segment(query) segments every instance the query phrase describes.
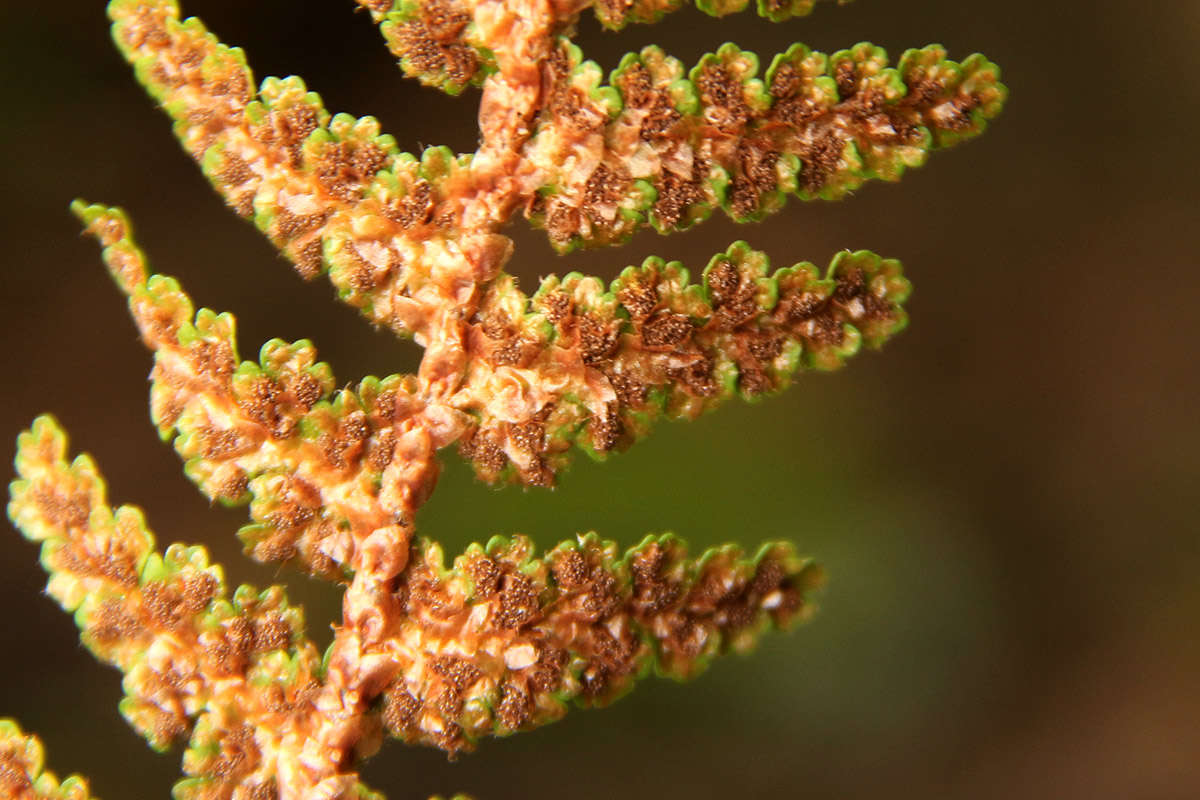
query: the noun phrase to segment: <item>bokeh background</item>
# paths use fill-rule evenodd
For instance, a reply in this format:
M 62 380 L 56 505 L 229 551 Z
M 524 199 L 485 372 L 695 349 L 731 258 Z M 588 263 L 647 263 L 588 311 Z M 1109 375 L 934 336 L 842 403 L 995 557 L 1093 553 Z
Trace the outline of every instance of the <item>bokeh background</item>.
M 1147 800 L 1200 797 L 1200 492 L 1200 377 L 1197 366 L 1200 79 L 1200 3 L 1114 0 L 867 0 L 778 26 L 746 14 L 716 21 L 691 10 L 613 35 L 584 19 L 578 42 L 608 71 L 624 52 L 655 41 L 689 64 L 727 39 L 769 55 L 799 39 L 828 52 L 868 38 L 894 54 L 936 40 L 958 59 L 980 49 L 1001 65 L 1013 95 L 1003 117 L 983 139 L 937 157 L 897 185 L 872 184 L 838 205 L 794 204 L 762 225 L 739 228 L 720 215 L 685 235 L 642 234 L 625 248 L 557 258 L 540 235 L 517 223 L 515 268 L 527 288 L 538 275 L 578 268 L 607 277 L 653 253 L 699 266 L 734 239 L 745 237 L 782 265 L 864 247 L 904 260 L 915 286 L 911 328 L 880 355 L 866 353 L 841 373 L 805 376 L 785 395 L 754 406 L 733 405 L 690 425 L 667 425 L 630 452 L 598 465 L 581 458 L 555 491 L 488 490 L 453 456 L 418 526 L 453 550 L 497 532 L 527 532 L 543 547 L 590 528 L 630 545 L 648 531 L 674 530 L 698 544 L 790 537 L 829 568 L 819 616 L 792 634 L 768 638 L 752 658 L 726 658 L 689 686 L 651 679 L 609 710 L 577 712 L 550 728 L 484 745 L 458 762 L 392 743 L 364 768 L 367 780 L 394 800 L 467 790 L 484 800 L 519 798 L 1069 798 Z M 321 282 L 304 284 L 255 231 L 222 207 L 110 44 L 101 1 L 9 2 L 0 3 L 0 234 L 2 240 L 0 437 L 9 442 L 39 411 L 52 410 L 108 475 L 113 501 L 141 503 L 160 539 L 207 543 L 235 581 L 288 581 L 321 642 L 339 613 L 337 590 L 243 560 L 232 534 L 244 512 L 208 507 L 148 423 L 145 379 L 151 364 L 95 251 L 66 210 L 74 196 L 126 206 L 157 269 L 178 276 L 200 304 L 236 312 L 245 356 L 270 337 L 313 338 L 342 381 L 414 367 L 417 348 L 370 329 Z M 0 537 L 0 711 L 44 737 L 54 770 L 84 772 L 104 799 L 167 797 L 179 755 L 155 756 L 116 714 L 120 677 L 81 650 L 71 621 L 45 596 L 35 548 L 10 529 Z M 301 73 L 332 109 L 377 116 L 407 150 L 435 143 L 474 150 L 476 92 L 454 100 L 401 79 L 369 19 L 348 1 L 194 0 L 184 5 L 229 42 L 245 46 L 257 75 Z

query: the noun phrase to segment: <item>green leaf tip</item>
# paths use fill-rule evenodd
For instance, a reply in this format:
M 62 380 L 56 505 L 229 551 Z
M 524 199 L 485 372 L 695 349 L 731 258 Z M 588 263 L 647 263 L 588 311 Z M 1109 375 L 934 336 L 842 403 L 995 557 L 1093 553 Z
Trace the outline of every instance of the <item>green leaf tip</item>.
M 88 203 L 80 198 L 71 203 L 70 210 L 83 223 L 86 233 L 96 238 L 101 245 L 103 259 L 111 275 L 124 293 L 130 294 L 147 282 L 147 270 L 145 256 L 133 241 L 132 226 L 126 213 L 121 208 Z
M 18 800 L 95 800 L 83 778 L 73 775 L 60 782 L 54 773 L 44 769 L 44 750 L 37 736 L 23 732 L 13 719 L 0 719 L 0 792 L 4 797 Z
M 654 23 L 659 21 L 662 17 L 683 7 L 685 0 L 599 0 L 592 5 L 597 17 L 606 28 L 617 30 L 631 23 Z M 755 7 L 759 15 L 773 22 L 780 22 L 811 14 L 822 0 L 756 0 Z M 696 0 L 695 6 L 707 15 L 719 17 L 744 11 L 750 5 L 750 0 Z M 838 5 L 846 5 L 851 0 L 837 0 Z

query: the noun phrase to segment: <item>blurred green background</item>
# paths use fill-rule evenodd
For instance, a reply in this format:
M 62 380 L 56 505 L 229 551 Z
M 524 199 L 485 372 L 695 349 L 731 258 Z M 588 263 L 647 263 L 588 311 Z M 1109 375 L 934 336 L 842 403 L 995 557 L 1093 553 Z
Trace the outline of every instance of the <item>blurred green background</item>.
M 467 790 L 484 800 L 519 798 L 1194 798 L 1200 796 L 1200 526 L 1195 509 L 1200 462 L 1197 361 L 1200 83 L 1200 2 L 863 0 L 778 26 L 746 14 L 717 21 L 687 9 L 656 25 L 603 34 L 588 14 L 577 41 L 608 71 L 623 52 L 656 42 L 689 64 L 728 39 L 768 56 L 798 39 L 828 52 L 867 38 L 897 55 L 906 47 L 941 41 L 957 59 L 979 49 L 1001 65 L 1013 95 L 1003 117 L 983 139 L 935 158 L 898 185 L 870 185 L 838 205 L 792 205 L 760 226 L 738 227 L 722 217 L 671 239 L 645 233 L 624 248 L 560 257 L 518 222 L 513 267 L 528 288 L 537 275 L 579 269 L 607 277 L 653 253 L 695 266 L 742 237 L 783 265 L 865 247 L 903 260 L 915 285 L 911 328 L 881 354 L 864 354 L 842 373 L 805 375 L 786 395 L 754 406 L 733 405 L 690 425 L 666 425 L 636 449 L 598 465 L 581 458 L 555 491 L 488 490 L 453 456 L 418 525 L 453 551 L 497 532 L 527 532 L 543 547 L 590 528 L 628 545 L 649 531 L 674 530 L 697 544 L 788 536 L 829 568 L 819 616 L 792 634 L 768 638 L 753 657 L 722 660 L 690 686 L 652 680 L 608 710 L 574 713 L 558 725 L 483 746 L 452 765 L 440 753 L 390 745 L 364 768 L 367 779 L 394 800 Z M 140 503 L 161 540 L 207 543 L 235 580 L 289 583 L 321 642 L 338 613 L 338 591 L 243 559 L 232 535 L 244 512 L 208 507 L 148 423 L 145 380 L 150 364 L 92 242 L 81 238 L 66 205 L 75 196 L 126 206 L 157 269 L 178 276 L 200 304 L 236 312 L 245 356 L 270 337 L 314 339 L 342 382 L 414 367 L 417 348 L 370 329 L 321 282 L 304 284 L 256 232 L 222 207 L 110 44 L 102 2 L 7 0 L 0 8 L 0 164 L 3 291 L 0 438 L 8 442 L 40 411 L 51 410 L 108 475 L 113 501 Z M 36 550 L 10 529 L 0 537 L 0 711 L 44 737 L 57 772 L 83 771 L 106 799 L 167 797 L 179 756 L 154 756 L 116 714 L 120 677 L 80 649 L 72 622 L 43 594 Z M 257 75 L 301 73 L 332 109 L 377 116 L 407 150 L 431 143 L 474 150 L 476 92 L 454 100 L 402 79 L 367 16 L 346 1 L 196 0 L 184 4 L 228 42 L 245 46 Z

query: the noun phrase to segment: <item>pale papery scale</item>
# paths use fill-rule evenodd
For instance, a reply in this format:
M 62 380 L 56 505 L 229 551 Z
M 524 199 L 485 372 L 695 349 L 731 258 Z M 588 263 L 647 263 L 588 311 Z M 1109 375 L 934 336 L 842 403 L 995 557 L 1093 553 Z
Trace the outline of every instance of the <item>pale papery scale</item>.
M 322 466 L 322 460 L 315 455 L 311 445 L 298 445 L 290 439 L 281 444 L 269 437 L 262 437 L 254 451 L 238 458 L 240 467 L 249 472 L 257 472 L 274 465 L 286 465 L 298 477 L 317 489 L 324 507 L 351 521 L 354 534 L 323 544 L 321 551 L 338 563 L 351 564 L 355 535 L 364 536 L 387 522 L 392 511 L 385 506 L 372 510 L 374 492 L 367 477 L 360 472 L 340 481 L 332 480 L 330 471 Z M 235 429 L 244 423 L 244 418 L 228 397 L 204 400 L 195 395 L 189 402 L 184 413 L 193 410 L 209 418 L 211 422 L 222 429 Z M 176 349 L 161 349 L 157 368 L 168 374 L 198 380 L 188 360 Z

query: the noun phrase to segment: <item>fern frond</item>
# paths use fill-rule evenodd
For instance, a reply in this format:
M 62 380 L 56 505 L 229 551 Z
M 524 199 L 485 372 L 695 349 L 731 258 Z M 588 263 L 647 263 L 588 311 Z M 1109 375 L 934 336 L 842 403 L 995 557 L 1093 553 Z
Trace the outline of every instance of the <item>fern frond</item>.
M 708 217 L 718 205 L 737 222 L 757 221 L 782 208 L 790 194 L 805 200 L 839 199 L 870 179 L 897 181 L 907 168 L 922 165 L 930 153 L 976 136 L 1000 112 L 1006 93 L 996 66 L 977 54 L 955 64 L 938 45 L 907 51 L 893 68 L 883 50 L 866 43 L 827 56 L 797 44 L 775 58 L 761 80 L 757 55 L 728 44 L 705 56 L 689 71 L 654 45 L 626 56 L 605 85 L 595 63 L 582 61 L 581 51 L 565 40 L 543 67 L 555 93 L 526 149 L 527 156 L 546 178 L 526 212 L 559 250 L 619 243 L 646 224 L 663 233 L 684 229 Z
M 306 710 L 320 671 L 320 655 L 304 633 L 302 612 L 288 603 L 282 588 L 275 586 L 261 592 L 243 585 L 228 597 L 221 568 L 210 563 L 203 547 L 174 544 L 159 553 L 138 509 L 128 506 L 109 508 L 103 479 L 89 456 L 66 462 L 66 437 L 52 418 L 43 416 L 19 437 L 16 461 L 19 479 L 10 486 L 9 516 L 27 538 L 42 543 L 42 564 L 49 574 L 48 592 L 75 617 L 84 644 L 100 659 L 123 671 L 125 696 L 120 705 L 123 716 L 157 750 L 164 750 L 193 731 L 193 724 L 219 712 L 234 720 L 220 746 L 228 750 L 242 729 L 286 730 L 294 716 Z M 269 745 L 260 739 L 233 758 L 184 766 L 191 775 L 207 775 L 227 787 L 273 783 L 274 768 Z
M 194 313 L 192 301 L 173 278 L 150 274 L 123 211 L 79 201 L 72 208 L 104 246 L 104 260 L 129 300 L 131 313 L 148 347 L 155 353 L 151 395 L 151 414 L 163 439 L 172 438 L 189 477 L 209 498 L 236 505 L 249 503 L 253 522 L 238 532 L 251 555 L 263 561 L 291 561 L 312 573 L 343 580 L 352 569 L 359 544 L 376 529 L 401 523 L 437 475 L 433 451 L 446 443 L 437 435 L 451 437 L 468 423 L 466 416 L 437 412 L 437 428 L 426 421 L 426 409 L 411 376 L 368 377 L 353 388 L 336 389 L 329 365 L 316 361 L 316 349 L 307 339 L 290 344 L 276 339 L 263 344 L 258 362 L 239 361 L 233 315 L 202 309 Z
M 911 288 L 898 263 L 864 251 L 838 254 L 823 277 L 812 264 L 803 263 L 771 273 L 767 256 L 740 241 L 712 259 L 697 284 L 681 264 L 650 257 L 641 267 L 629 267 L 606 289 L 597 279 L 576 274 L 545 279 L 537 293 L 529 300 L 508 281 L 495 283 L 481 305 L 480 318 L 469 340 L 473 364 L 454 404 L 476 416 L 477 427 L 464 440 L 462 450 L 483 480 L 549 485 L 574 443 L 596 458 L 627 447 L 646 434 L 659 419 L 691 419 L 736 395 L 752 401 L 784 389 L 801 368 L 835 369 L 864 345 L 876 349 L 908 323 L 903 307 Z
M 905 326 L 909 285 L 898 262 L 864 251 L 839 253 L 823 274 L 807 262 L 772 272 L 766 255 L 740 241 L 713 257 L 695 281 L 682 264 L 651 257 L 607 284 L 577 273 L 549 277 L 529 296 L 503 270 L 513 246 L 500 230 L 518 210 L 544 229 L 558 250 L 617 243 L 644 226 L 666 233 L 688 228 L 720 207 L 737 222 L 759 221 L 789 198 L 837 200 L 870 179 L 895 180 L 931 152 L 973 137 L 1000 111 L 1006 92 L 996 67 L 978 54 L 956 64 L 936 45 L 906 52 L 893 67 L 882 50 L 866 43 L 826 56 L 798 44 L 776 57 L 761 78 L 758 57 L 727 43 L 689 69 L 654 46 L 626 56 L 608 79 L 569 39 L 579 14 L 591 6 L 607 28 L 657 20 L 682 0 L 356 0 L 372 15 L 407 74 L 451 94 L 481 86 L 479 148 L 464 156 L 439 146 L 404 154 L 371 117 L 332 116 L 299 78 L 267 78 L 257 89 L 242 50 L 222 44 L 173 0 L 110 0 L 113 39 L 173 121 L 176 135 L 226 201 L 261 230 L 306 278 L 326 272 L 342 300 L 425 349 L 419 371 L 340 387 L 310 341 L 268 341 L 253 362 L 239 359 L 233 316 L 196 307 L 176 280 L 151 272 L 123 211 L 76 201 L 73 210 L 97 239 L 145 344 L 154 352 L 150 412 L 162 438 L 172 440 L 188 476 L 212 500 L 249 506 L 251 522 L 238 533 L 255 559 L 287 562 L 344 585 L 341 620 L 322 659 L 280 587 L 227 589 L 204 549 L 175 543 L 159 553 L 138 509 L 107 504 L 103 479 L 86 454 L 68 463 L 65 436 L 51 417 L 41 417 L 20 438 L 8 514 L 28 539 L 41 542 L 50 595 L 75 616 L 85 646 L 124 673 L 121 713 L 157 749 L 188 741 L 176 800 L 380 800 L 351 770 L 390 735 L 457 754 L 484 736 L 530 729 L 559 719 L 570 701 L 586 706 L 610 703 L 650 672 L 688 679 L 722 653 L 748 650 L 764 631 L 805 617 L 822 573 L 785 543 L 767 543 L 750 556 L 728 543 L 693 557 L 674 535 L 651 536 L 626 551 L 590 533 L 538 557 L 523 536 L 472 546 L 447 569 L 437 542 L 415 539 L 414 517 L 438 480 L 437 452 L 455 442 L 484 481 L 550 485 L 574 444 L 598 459 L 631 445 L 661 420 L 691 419 L 736 395 L 750 401 L 782 391 L 800 369 L 835 370 L 863 346 L 878 347 Z M 37 742 L 0 720 L 0 793 L 87 800 L 86 785 L 43 773 Z M 818 0 L 757 0 L 759 13 L 774 20 L 809 14 Z M 744 9 L 749 0 L 696 0 L 714 16 Z
M 508 254 L 507 239 L 458 231 L 459 206 L 450 201 L 467 180 L 469 157 L 455 157 L 444 148 L 429 148 L 420 158 L 398 151 L 393 137 L 381 133 L 376 119 L 329 113 L 299 77 L 267 78 L 256 93 L 243 51 L 220 43 L 195 17 L 181 22 L 175 0 L 113 0 L 109 6 L 114 38 L 142 82 L 175 122 L 175 133 L 213 185 L 240 215 L 250 219 L 308 279 L 326 271 L 342 298 L 373 322 L 405 335 L 429 336 L 431 306 L 410 299 L 439 291 L 448 282 L 491 278 Z
M 455 752 L 470 748 L 479 737 L 531 729 L 563 717 L 569 700 L 585 706 L 604 705 L 620 697 L 650 671 L 680 680 L 699 674 L 717 654 L 750 650 L 764 629 L 786 626 L 810 613 L 811 592 L 821 581 L 820 570 L 783 543 L 764 544 L 753 557 L 728 544 L 689 559 L 685 543 L 672 535 L 650 536 L 622 555 L 614 543 L 588 533 L 537 558 L 528 539 L 495 537 L 485 548 L 474 544 L 446 570 L 439 545 L 422 539 L 413 555 L 394 632 L 382 646 L 398 671 L 383 693 L 382 721 L 393 736 Z

